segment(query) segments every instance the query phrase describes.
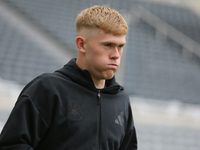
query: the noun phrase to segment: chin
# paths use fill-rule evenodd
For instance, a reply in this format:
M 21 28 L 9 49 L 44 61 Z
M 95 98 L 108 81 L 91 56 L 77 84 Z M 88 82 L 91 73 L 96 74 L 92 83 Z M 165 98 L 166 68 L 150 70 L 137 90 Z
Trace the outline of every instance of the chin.
M 104 79 L 108 80 L 112 79 L 114 75 L 115 74 L 108 76 Z
M 107 72 L 104 74 L 104 79 L 108 80 L 113 78 L 113 77 L 115 73 L 115 71 L 111 70 Z

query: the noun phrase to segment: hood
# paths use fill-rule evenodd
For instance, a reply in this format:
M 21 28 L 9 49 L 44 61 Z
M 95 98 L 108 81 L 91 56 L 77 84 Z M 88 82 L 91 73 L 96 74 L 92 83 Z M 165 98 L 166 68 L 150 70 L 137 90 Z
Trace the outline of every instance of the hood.
M 89 89 L 93 91 L 97 91 L 97 90 L 94 84 L 90 74 L 88 70 L 82 70 L 81 67 L 80 69 L 76 63 L 76 58 L 73 58 L 62 68 L 56 71 L 58 73 L 60 73 L 69 78 L 74 82 Z M 105 88 L 100 90 L 103 93 L 117 93 L 122 90 L 123 90 L 123 87 L 118 84 L 115 80 L 115 75 L 112 79 L 108 80 L 106 80 L 105 84 Z

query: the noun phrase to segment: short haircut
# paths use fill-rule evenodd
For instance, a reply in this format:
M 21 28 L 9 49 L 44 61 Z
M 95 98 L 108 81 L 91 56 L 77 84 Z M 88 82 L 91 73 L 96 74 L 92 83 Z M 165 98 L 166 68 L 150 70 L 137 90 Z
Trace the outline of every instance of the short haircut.
M 95 6 L 91 7 L 84 10 L 77 16 L 76 23 L 76 31 L 78 34 L 81 30 L 85 28 L 89 29 L 93 29 L 97 28 L 98 29 L 102 29 L 105 33 L 109 33 L 117 36 L 126 35 L 128 30 L 128 27 L 126 22 L 122 16 L 115 10 L 108 7 L 95 5 L 97 6 Z

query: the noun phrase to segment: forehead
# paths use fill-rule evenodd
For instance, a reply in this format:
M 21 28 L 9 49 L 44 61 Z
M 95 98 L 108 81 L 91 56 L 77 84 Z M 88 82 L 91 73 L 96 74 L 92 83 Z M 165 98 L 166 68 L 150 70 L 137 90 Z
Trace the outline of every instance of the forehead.
M 92 39 L 97 41 L 101 43 L 112 43 L 118 45 L 125 44 L 126 42 L 126 38 L 125 40 L 126 35 L 117 36 L 109 33 L 105 33 L 103 30 L 99 30 L 96 32 L 94 32 Z

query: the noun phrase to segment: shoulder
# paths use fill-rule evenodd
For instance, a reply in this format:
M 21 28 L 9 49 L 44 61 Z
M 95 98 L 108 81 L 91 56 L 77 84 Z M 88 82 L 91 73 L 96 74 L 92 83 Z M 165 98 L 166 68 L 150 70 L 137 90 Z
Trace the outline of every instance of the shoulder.
M 49 124 L 50 124 L 51 120 L 51 118 L 53 115 L 52 111 L 54 108 L 54 106 L 56 110 L 57 109 L 59 108 L 55 107 L 60 105 L 60 101 L 57 100 L 58 94 L 60 93 L 60 89 L 56 88 L 60 86 L 57 85 L 63 83 L 59 80 L 62 80 L 58 76 L 53 73 L 46 73 L 37 77 L 27 84 L 20 94 L 17 101 L 19 104 L 19 102 L 23 103 L 23 105 L 27 107 L 27 103 L 29 102 L 30 103 L 36 108 Z M 24 102 L 24 97 L 27 100 L 25 101 Z
M 129 95 L 123 90 L 121 91 L 120 92 L 121 100 L 123 103 L 126 110 L 130 110 L 131 108 L 131 104 Z
M 130 99 L 128 94 L 125 92 L 124 87 L 119 93 L 120 96 L 123 97 L 123 101 L 127 103 L 130 103 Z
M 36 107 L 36 108 L 41 110 L 42 113 L 43 106 L 49 106 L 45 108 L 47 109 L 52 107 L 50 106 L 53 106 L 55 101 L 54 100 L 55 98 L 58 94 L 60 90 L 59 88 L 58 90 L 59 84 L 63 84 L 60 80 L 58 76 L 53 73 L 46 73 L 37 77 L 27 84 L 21 92 L 17 101 L 21 101 L 22 97 L 27 97 Z M 40 109 L 41 107 L 42 109 Z
M 45 92 L 51 91 L 55 90 L 56 87 L 58 87 L 64 83 L 64 81 L 70 80 L 69 79 L 58 74 L 54 73 L 46 73 L 44 74 L 43 74 L 35 78 L 26 85 L 22 91 L 21 94 L 29 94 L 29 95 L 31 94 Z

